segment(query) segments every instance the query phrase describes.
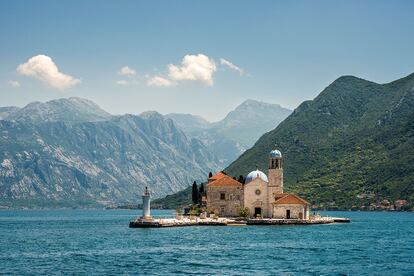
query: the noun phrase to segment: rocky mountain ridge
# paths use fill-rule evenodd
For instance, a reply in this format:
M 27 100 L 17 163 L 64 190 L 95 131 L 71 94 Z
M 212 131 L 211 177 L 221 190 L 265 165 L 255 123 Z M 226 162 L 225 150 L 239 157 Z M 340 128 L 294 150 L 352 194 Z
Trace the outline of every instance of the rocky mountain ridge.
M 202 179 L 210 171 L 218 168 L 218 160 L 199 140 L 188 138 L 171 120 L 155 112 L 145 113 L 139 116 L 133 115 L 111 116 L 89 101 L 70 98 L 40 104 L 36 102 L 9 114 L 6 119 L 0 120 L 0 205 L 16 207 L 21 206 L 40 206 L 45 207 L 110 205 L 125 202 L 138 202 L 145 186 L 149 186 L 153 191 L 154 196 L 158 197 L 178 191 L 188 186 L 196 178 Z

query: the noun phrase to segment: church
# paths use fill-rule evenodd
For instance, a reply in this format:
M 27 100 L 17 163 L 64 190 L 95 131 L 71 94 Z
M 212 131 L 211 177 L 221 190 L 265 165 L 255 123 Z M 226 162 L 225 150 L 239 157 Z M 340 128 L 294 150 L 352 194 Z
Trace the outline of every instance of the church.
M 224 217 L 237 217 L 242 208 L 247 208 L 249 212 L 249 216 L 255 218 L 294 219 L 299 219 L 308 220 L 310 205 L 307 201 L 294 194 L 284 193 L 283 188 L 283 161 L 281 152 L 276 149 L 270 152 L 268 158 L 268 175 L 257 169 L 249 173 L 246 177 L 243 184 L 222 172 L 216 174 L 208 178 L 206 199 L 208 211 Z

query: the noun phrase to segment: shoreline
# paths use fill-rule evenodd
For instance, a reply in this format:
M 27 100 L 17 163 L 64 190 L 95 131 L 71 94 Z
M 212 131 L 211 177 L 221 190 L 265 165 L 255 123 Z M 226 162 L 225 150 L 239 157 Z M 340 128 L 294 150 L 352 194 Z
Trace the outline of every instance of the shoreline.
M 201 218 L 197 217 L 193 218 L 184 217 L 179 219 L 175 218 L 155 219 L 157 218 L 145 218 L 141 217 L 129 222 L 129 228 L 155 228 L 174 227 L 197 226 L 245 226 L 260 225 L 264 226 L 287 225 L 312 225 L 321 224 L 344 223 L 351 223 L 351 218 L 325 217 L 314 217 L 308 220 L 296 219 L 278 219 L 268 218 L 258 219 L 236 220 L 222 217 L 217 219 L 207 218 Z
M 46 210 L 142 210 L 142 208 L 138 208 L 108 207 L 103 206 L 101 207 L 6 207 L 0 206 L 0 211 L 5 210 L 31 210 L 35 211 Z M 403 212 L 407 212 L 411 213 L 414 212 L 414 209 L 404 210 L 381 210 L 351 209 L 312 209 L 311 212 L 337 211 L 338 212 L 391 212 L 389 213 L 397 212 L 395 213 Z M 150 208 L 153 210 L 173 210 L 175 209 L 157 208 Z

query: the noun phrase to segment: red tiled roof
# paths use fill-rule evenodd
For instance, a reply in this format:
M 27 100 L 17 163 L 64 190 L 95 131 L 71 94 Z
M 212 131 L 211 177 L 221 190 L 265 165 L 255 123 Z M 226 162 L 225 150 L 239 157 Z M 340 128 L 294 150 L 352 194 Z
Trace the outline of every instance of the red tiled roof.
M 280 193 L 275 195 L 275 199 L 277 202 L 277 200 L 282 198 L 290 194 L 288 193 Z
M 236 180 L 226 175 L 224 175 L 219 179 L 214 181 L 207 184 L 208 187 L 223 186 L 238 186 L 242 187 L 242 184 Z
M 292 194 L 282 193 L 284 194 L 277 194 L 275 197 L 275 202 L 272 204 L 296 204 L 305 205 L 309 205 L 309 203 L 305 200 L 296 195 Z
M 221 172 L 219 172 L 211 177 L 209 179 L 210 182 L 213 181 L 217 180 L 225 176 L 227 176 L 227 175 L 220 171 Z

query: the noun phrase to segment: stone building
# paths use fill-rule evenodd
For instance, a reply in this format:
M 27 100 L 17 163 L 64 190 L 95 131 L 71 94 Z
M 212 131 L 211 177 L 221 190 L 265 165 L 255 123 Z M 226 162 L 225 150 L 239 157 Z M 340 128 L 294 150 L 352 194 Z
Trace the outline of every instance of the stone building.
M 273 204 L 273 218 L 284 219 L 302 219 L 309 220 L 309 210 L 310 206 L 308 202 L 301 198 L 295 195 L 291 194 L 282 193 L 277 195 L 274 203 Z
M 248 174 L 243 184 L 233 179 L 222 172 L 210 177 L 207 186 L 207 207 L 209 211 L 218 213 L 222 216 L 237 216 L 240 208 L 246 207 L 249 211 L 250 217 L 255 217 L 285 219 L 309 219 L 309 212 L 310 206 L 308 202 L 298 196 L 283 192 L 283 159 L 280 150 L 272 150 L 269 155 L 268 170 L 268 175 L 257 169 Z
M 207 207 L 210 212 L 218 214 L 221 216 L 230 217 L 234 217 L 238 216 L 239 211 L 243 204 L 243 185 L 239 182 L 228 176 L 220 172 L 220 173 L 210 178 L 207 187 Z

